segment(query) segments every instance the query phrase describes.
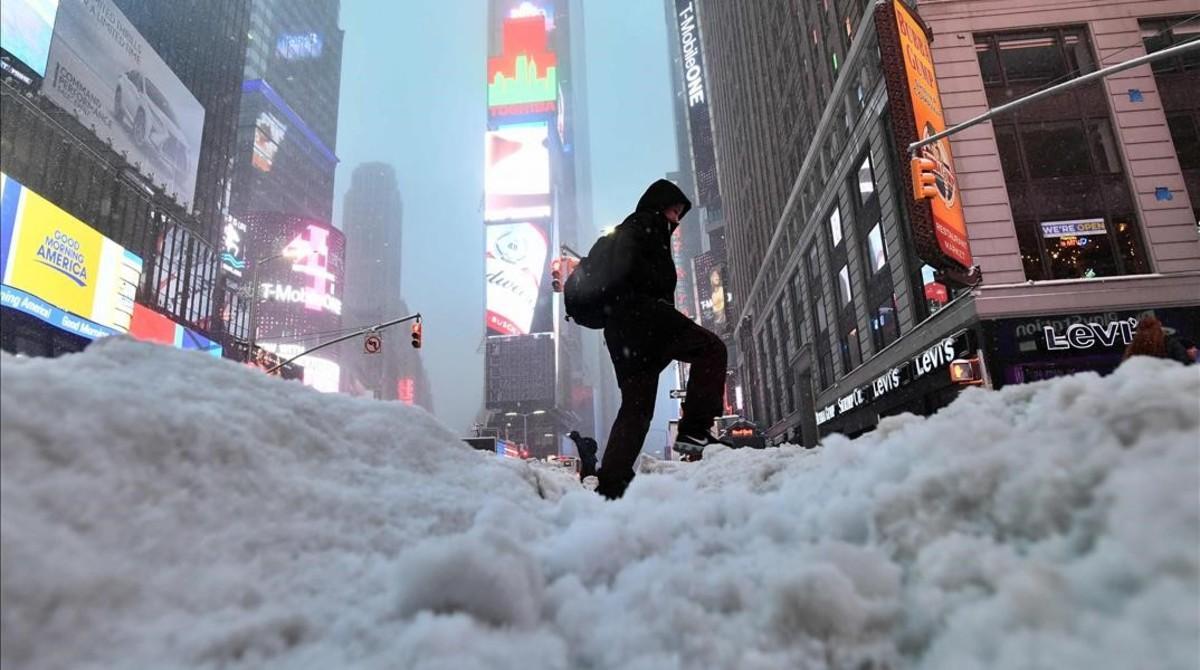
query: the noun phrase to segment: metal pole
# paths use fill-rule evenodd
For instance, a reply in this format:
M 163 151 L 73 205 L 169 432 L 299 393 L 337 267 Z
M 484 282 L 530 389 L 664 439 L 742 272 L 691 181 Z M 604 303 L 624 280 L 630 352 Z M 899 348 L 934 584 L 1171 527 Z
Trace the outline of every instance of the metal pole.
M 1186 51 L 1200 48 L 1200 39 L 1198 39 L 1110 66 L 1068 81 L 989 110 L 982 114 L 909 145 L 908 150 L 910 154 L 914 154 L 921 148 L 999 115 L 1027 104 L 1118 72 L 1168 57 L 1181 54 Z
M 339 337 L 304 351 L 280 363 L 267 371 L 270 375 L 285 366 L 304 356 L 324 348 L 370 332 L 380 331 L 397 324 L 414 319 L 421 319 L 420 312 L 412 315 L 399 318 L 376 325 L 364 328 L 344 336 Z

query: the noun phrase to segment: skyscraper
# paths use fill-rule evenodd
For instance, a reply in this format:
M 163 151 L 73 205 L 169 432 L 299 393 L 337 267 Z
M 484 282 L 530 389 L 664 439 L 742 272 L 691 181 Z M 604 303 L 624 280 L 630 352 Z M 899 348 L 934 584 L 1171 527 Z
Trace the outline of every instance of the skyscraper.
M 343 32 L 338 26 L 339 0 L 253 0 L 246 49 L 234 167 L 234 180 L 228 203 L 232 220 L 249 228 L 246 265 L 252 279 L 263 258 L 261 270 L 274 275 L 287 260 L 278 257 L 282 248 L 254 247 L 254 241 L 275 241 L 275 231 L 254 231 L 250 221 L 277 221 L 297 217 L 312 222 L 306 225 L 324 240 L 322 230 L 332 224 L 336 139 Z M 265 332 L 263 346 L 277 350 L 297 347 L 296 342 L 270 341 L 285 332 Z M 289 327 L 286 335 L 312 345 L 320 340 L 322 333 L 300 333 Z M 279 300 L 278 292 L 268 295 L 269 284 L 252 287 L 257 301 Z M 322 294 L 341 295 L 341 286 L 321 284 L 308 287 Z M 323 382 L 326 388 L 337 386 L 330 381 L 337 363 L 329 363 Z M 322 315 L 341 324 L 341 308 L 331 315 Z M 255 310 L 266 317 L 272 310 Z M 329 234 L 328 240 L 336 240 L 340 235 Z M 262 322 L 248 327 L 261 328 Z
M 517 424 L 532 453 L 541 456 L 559 452 L 567 429 L 592 433 L 595 429 L 593 387 L 589 375 L 583 337 L 578 328 L 563 327 L 561 301 L 551 291 L 550 265 L 564 244 L 580 252 L 580 240 L 594 240 L 592 230 L 582 230 L 580 196 L 587 198 L 587 185 L 580 186 L 579 157 L 575 154 L 576 120 L 581 114 L 575 95 L 585 84 L 572 67 L 573 31 L 581 30 L 577 3 L 521 0 L 492 0 L 489 4 L 489 27 L 484 226 L 486 278 L 486 406 L 492 413 L 488 423 L 495 429 Z
M 347 241 L 343 322 L 348 327 L 364 327 L 407 315 L 408 307 L 401 290 L 403 204 L 394 169 L 386 163 L 370 162 L 357 166 L 352 173 L 350 186 L 345 196 L 342 221 Z M 384 347 L 379 354 L 367 354 L 359 341 L 350 342 L 341 349 L 346 388 L 349 392 L 419 405 L 432 411 L 432 398 L 429 380 L 420 357 L 403 335 L 403 325 L 382 333 Z

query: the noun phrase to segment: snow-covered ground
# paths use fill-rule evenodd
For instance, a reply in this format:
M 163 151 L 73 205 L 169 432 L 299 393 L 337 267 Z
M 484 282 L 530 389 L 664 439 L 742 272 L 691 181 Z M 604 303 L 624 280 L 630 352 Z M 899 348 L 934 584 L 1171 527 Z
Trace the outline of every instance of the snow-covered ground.
M 657 463 L 617 502 L 605 502 L 556 471 L 476 453 L 420 409 L 311 391 L 205 355 L 112 338 L 60 360 L 0 358 L 0 582 L 3 668 L 680 668 L 948 668 L 1197 668 L 1200 654 L 1200 370 L 1157 360 L 1134 360 L 1107 378 L 1085 375 L 991 392 L 971 390 L 934 418 L 894 417 L 860 440 L 829 439 L 821 449 L 712 450 L 697 464 Z

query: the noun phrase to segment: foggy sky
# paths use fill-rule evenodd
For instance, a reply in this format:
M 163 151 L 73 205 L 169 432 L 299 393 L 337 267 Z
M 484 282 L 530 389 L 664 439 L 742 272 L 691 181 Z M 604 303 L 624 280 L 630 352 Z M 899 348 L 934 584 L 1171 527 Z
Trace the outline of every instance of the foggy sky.
M 423 360 L 432 382 L 436 415 L 452 429 L 466 432 L 483 403 L 484 278 L 483 273 L 483 135 L 486 128 L 486 3 L 482 0 L 394 3 L 381 0 L 342 0 L 341 25 L 345 32 L 337 153 L 341 161 L 336 178 L 335 222 L 341 227 L 342 203 L 354 167 L 366 161 L 385 161 L 395 167 L 404 204 L 403 293 L 411 308 L 422 313 L 425 324 Z M 594 221 L 597 228 L 619 222 L 633 207 L 646 185 L 677 167 L 669 85 L 665 20 L 662 0 L 588 0 L 585 6 Z

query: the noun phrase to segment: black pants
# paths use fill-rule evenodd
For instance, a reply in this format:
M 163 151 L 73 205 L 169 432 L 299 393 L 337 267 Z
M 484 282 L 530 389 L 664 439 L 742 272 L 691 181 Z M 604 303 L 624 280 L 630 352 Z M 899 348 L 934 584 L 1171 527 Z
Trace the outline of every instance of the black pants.
M 620 497 L 634 476 L 633 467 L 641 450 L 653 417 L 659 376 L 672 360 L 691 364 L 682 414 L 678 427 L 680 434 L 701 434 L 710 430 L 714 420 L 722 411 L 726 377 L 727 353 L 724 343 L 713 333 L 700 326 L 664 302 L 644 299 L 623 302 L 615 306 L 603 334 L 614 366 L 622 398 L 621 406 L 609 436 L 598 477 L 600 481 L 597 492 L 610 498 Z

